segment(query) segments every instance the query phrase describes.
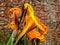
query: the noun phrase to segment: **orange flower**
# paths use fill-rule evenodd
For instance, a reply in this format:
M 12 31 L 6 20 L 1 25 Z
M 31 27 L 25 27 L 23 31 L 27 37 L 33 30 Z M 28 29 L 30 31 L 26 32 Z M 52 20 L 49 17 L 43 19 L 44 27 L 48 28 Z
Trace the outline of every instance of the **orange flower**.
M 20 40 L 18 39 L 21 39 L 22 36 L 27 33 L 28 38 L 32 38 L 30 39 L 37 38 L 41 40 L 41 41 L 45 41 L 45 36 L 44 38 L 43 34 L 46 34 L 48 28 L 46 27 L 48 26 L 46 26 L 42 23 L 41 22 L 34 14 L 34 11 L 31 5 L 27 3 L 24 4 L 24 9 L 27 9 L 27 11 L 24 22 L 23 26 L 24 24 L 23 29 L 22 31 L 17 38 L 16 43 Z M 39 30 L 38 31 L 34 30 L 33 29 L 37 26 L 38 29 L 39 27 Z
M 10 15 L 9 16 L 11 20 L 11 23 L 4 26 L 4 28 L 10 28 L 14 30 L 18 30 L 18 17 L 21 12 L 21 9 L 19 8 L 13 8 L 8 11 L 8 12 Z
M 27 3 L 24 4 L 25 8 L 24 8 L 25 10 L 28 6 L 27 14 L 31 19 L 32 21 L 33 19 L 33 24 L 39 28 L 39 32 L 37 33 L 38 32 L 33 30 L 30 28 L 34 26 L 33 25 L 28 29 L 30 29 L 32 30 L 28 33 L 27 34 L 29 38 L 37 38 L 37 37 L 41 39 L 42 40 L 46 40 L 42 37 L 45 37 L 41 35 L 45 34 L 46 34 L 48 28 L 46 27 L 48 26 L 46 26 L 42 23 L 41 22 L 37 17 L 38 16 L 34 16 L 34 11 L 31 5 Z M 28 21 L 29 20 L 30 19 L 26 17 Z M 36 35 L 40 35 L 41 36 L 38 36 Z M 28 24 L 27 21 L 26 23 Z M 29 21 L 29 22 L 30 22 L 31 21 Z

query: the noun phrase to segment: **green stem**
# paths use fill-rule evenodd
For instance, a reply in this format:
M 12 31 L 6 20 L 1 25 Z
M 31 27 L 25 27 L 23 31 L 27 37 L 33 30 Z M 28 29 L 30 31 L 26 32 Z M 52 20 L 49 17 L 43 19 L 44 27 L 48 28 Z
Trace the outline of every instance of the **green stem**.
M 10 37 L 6 45 L 15 45 L 13 44 L 14 40 L 14 36 L 13 38 L 14 34 L 13 36 L 14 30 Z
M 36 45 L 36 39 L 34 39 L 34 45 Z
M 11 35 L 6 45 L 10 45 L 12 37 L 12 35 Z

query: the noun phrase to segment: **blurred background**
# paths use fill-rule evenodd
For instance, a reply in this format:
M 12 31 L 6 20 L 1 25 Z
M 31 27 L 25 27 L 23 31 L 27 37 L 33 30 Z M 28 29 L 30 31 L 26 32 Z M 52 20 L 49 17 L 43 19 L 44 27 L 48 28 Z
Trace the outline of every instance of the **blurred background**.
M 33 7 L 35 12 L 35 15 L 39 17 L 38 18 L 42 21 L 41 22 L 48 26 L 48 31 L 46 35 L 45 34 L 46 38 L 46 42 L 40 42 L 40 45 L 60 45 L 60 0 L 0 0 L 0 43 L 2 43 L 4 45 L 3 43 L 7 41 L 10 34 L 11 34 L 12 30 L 8 29 L 4 29 L 3 26 L 9 23 L 10 23 L 10 21 L 9 16 L 7 12 L 10 8 L 17 7 L 22 8 L 23 3 L 26 2 L 30 3 Z

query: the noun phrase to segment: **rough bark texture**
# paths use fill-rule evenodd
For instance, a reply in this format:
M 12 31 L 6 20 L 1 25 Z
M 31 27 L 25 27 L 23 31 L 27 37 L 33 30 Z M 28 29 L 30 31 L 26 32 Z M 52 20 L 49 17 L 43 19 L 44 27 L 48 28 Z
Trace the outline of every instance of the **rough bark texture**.
M 47 38 L 47 41 L 43 43 L 43 42 L 40 43 L 40 45 L 60 45 L 60 0 L 0 0 L 0 42 L 2 42 L 3 43 L 8 37 L 12 30 L 9 30 L 9 29 L 3 29 L 3 25 L 4 25 L 10 22 L 10 20 L 8 16 L 7 12 L 10 8 L 13 8 L 13 7 L 19 7 L 19 8 L 22 8 L 22 5 L 23 5 L 24 1 L 30 3 L 33 7 L 35 11 L 35 15 L 38 16 L 38 18 L 40 18 L 41 21 L 46 25 L 48 26 L 48 32 L 47 31 L 46 38 Z M 3 38 L 3 39 L 2 39 Z M 3 41 L 2 41 L 3 40 Z

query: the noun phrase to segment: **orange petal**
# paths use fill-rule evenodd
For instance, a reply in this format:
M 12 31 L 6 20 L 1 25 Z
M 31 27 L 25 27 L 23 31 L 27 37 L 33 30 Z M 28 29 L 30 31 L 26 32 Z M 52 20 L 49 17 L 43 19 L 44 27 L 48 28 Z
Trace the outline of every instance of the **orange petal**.
M 12 30 L 16 30 L 18 28 L 15 24 L 13 20 L 11 23 L 4 26 L 4 28 L 11 28 Z
M 34 22 L 29 29 L 30 30 L 34 30 L 32 29 L 36 28 L 36 26 Z
M 45 31 L 43 31 L 39 29 L 40 30 L 38 30 L 41 35 L 45 34 Z
M 41 25 L 43 27 L 44 31 L 42 30 L 39 32 L 44 32 L 45 35 L 48 29 L 47 25 L 46 27 L 35 15 L 35 18 L 39 25 Z
M 40 41 L 45 42 L 46 40 L 46 38 L 42 35 L 41 35 L 36 38 L 40 39 Z
M 27 33 L 27 37 L 31 39 L 36 38 L 40 39 L 42 41 L 46 41 L 45 37 L 38 32 L 39 31 L 33 30 Z
M 15 24 L 13 20 L 11 23 L 4 26 L 4 28 L 10 28 L 14 30 L 15 28 Z
M 26 20 L 25 18 L 27 25 L 31 20 L 32 22 L 33 23 L 29 29 L 30 30 L 36 27 L 35 23 L 34 22 L 30 16 L 28 15 L 26 15 Z
M 18 31 L 17 28 L 18 30 L 18 26 L 14 23 L 16 22 L 12 21 L 10 26 L 11 28 L 12 29 Z
M 13 12 L 16 12 L 17 18 L 18 16 L 21 12 L 21 9 L 19 8 L 11 8 L 8 12 L 10 15 L 11 18 L 13 16 Z
M 13 29 L 14 30 L 15 29 L 15 25 L 14 21 L 12 21 L 10 26 L 12 30 Z
M 28 38 L 31 38 L 32 39 L 37 37 L 41 35 L 40 34 L 39 32 L 35 30 L 31 30 L 31 31 L 27 33 Z
M 32 20 L 30 16 L 26 15 L 25 19 L 27 24 L 29 22 Z

